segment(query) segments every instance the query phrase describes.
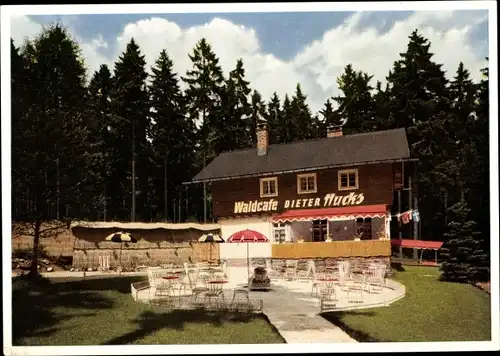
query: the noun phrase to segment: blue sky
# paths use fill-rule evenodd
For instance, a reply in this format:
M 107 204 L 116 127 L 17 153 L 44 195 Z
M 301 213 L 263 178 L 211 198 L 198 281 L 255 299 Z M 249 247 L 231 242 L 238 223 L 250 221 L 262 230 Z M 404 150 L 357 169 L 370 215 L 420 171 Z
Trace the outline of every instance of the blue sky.
M 303 46 L 319 37 L 327 30 L 338 25 L 353 13 L 347 12 L 265 13 L 258 14 L 252 13 L 171 14 L 112 14 L 50 16 L 36 15 L 30 16 L 33 21 L 42 24 L 58 21 L 68 25 L 84 39 L 91 39 L 101 33 L 105 41 L 111 42 L 123 28 L 124 24 L 131 23 L 150 17 L 159 17 L 175 22 L 181 27 L 186 28 L 207 23 L 214 17 L 224 18 L 232 22 L 256 29 L 258 33 L 262 35 L 262 49 L 266 52 L 272 53 L 285 60 L 291 59 Z M 392 12 L 370 12 L 364 13 L 359 28 L 375 26 L 383 32 L 388 31 L 394 22 L 408 18 L 413 12 L 409 11 L 394 11 Z M 483 56 L 487 56 L 487 46 L 480 45 L 488 36 L 487 20 L 480 25 L 475 27 L 470 35 L 472 41 L 476 41 L 477 48 Z M 110 55 L 114 48 L 109 48 Z
M 153 64 L 160 50 L 165 48 L 174 61 L 174 67 L 181 76 L 191 66 L 187 54 L 191 52 L 195 42 L 204 36 L 211 43 L 226 73 L 233 68 L 238 58 L 242 58 L 251 87 L 258 90 L 268 99 L 275 90 L 282 97 L 292 94 L 298 81 L 308 96 L 309 103 L 313 111 L 318 111 L 327 98 L 339 92 L 335 81 L 346 65 L 352 63 L 356 69 L 365 71 L 374 76 L 374 85 L 376 80 L 384 81 L 393 63 L 405 49 L 410 34 L 415 28 L 431 41 L 435 58 L 448 72 L 450 78 L 462 60 L 475 80 L 479 78 L 479 69 L 485 65 L 484 59 L 488 54 L 488 19 L 486 10 L 463 10 L 442 12 L 385 11 L 371 12 L 344 12 L 219 13 L 175 14 L 121 14 L 48 16 L 32 15 L 12 22 L 12 36 L 19 45 L 23 37 L 32 35 L 40 29 L 40 25 L 58 21 L 66 25 L 81 45 L 90 76 L 101 64 L 107 64 L 112 68 L 114 62 L 123 51 L 130 38 L 134 37 L 145 55 L 149 66 Z

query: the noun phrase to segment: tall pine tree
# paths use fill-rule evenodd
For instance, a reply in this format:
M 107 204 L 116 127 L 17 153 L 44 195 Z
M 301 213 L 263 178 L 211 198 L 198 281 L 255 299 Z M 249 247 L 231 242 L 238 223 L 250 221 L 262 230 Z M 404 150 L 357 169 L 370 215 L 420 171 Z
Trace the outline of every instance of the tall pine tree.
M 89 141 L 92 151 L 94 152 L 95 166 L 97 170 L 96 185 L 93 190 L 98 206 L 102 207 L 102 220 L 106 221 L 113 216 L 114 212 L 108 212 L 108 202 L 117 198 L 109 193 L 113 191 L 114 182 L 110 180 L 111 174 L 112 164 L 118 156 L 115 146 L 116 140 L 116 136 L 112 129 L 115 125 L 113 119 L 110 94 L 113 88 L 112 76 L 107 65 L 101 65 L 100 69 L 96 71 L 91 79 L 88 90 L 89 98 L 86 115 L 89 125 L 90 136 Z
M 418 176 L 421 219 L 422 230 L 425 231 L 428 239 L 439 238 L 444 231 L 446 223 L 446 191 L 441 183 L 448 179 L 435 169 L 449 159 L 441 156 L 439 152 L 448 152 L 453 142 L 446 127 L 451 118 L 449 94 L 447 87 L 447 82 L 441 65 L 432 61 L 433 55 L 430 51 L 430 42 L 422 36 L 417 31 L 413 31 L 409 38 L 406 52 L 400 54 L 401 59 L 395 62 L 393 68 L 388 77 L 391 121 L 394 120 L 394 128 L 402 127 L 406 129 L 412 157 L 419 159 Z
M 164 220 L 169 221 L 175 209 L 174 201 L 178 198 L 182 179 L 189 179 L 184 173 L 188 169 L 187 165 L 192 161 L 193 142 L 191 138 L 194 132 L 194 125 L 185 114 L 185 100 L 179 86 L 177 75 L 173 71 L 173 63 L 165 50 L 163 49 L 151 70 L 153 74 L 151 84 L 149 88 L 153 122 L 150 133 L 154 153 L 153 158 L 158 168 L 155 175 L 153 190 L 158 195 L 151 198 L 156 200 L 155 206 L 159 206 Z M 156 212 L 151 214 L 156 217 Z
M 293 98 L 292 96 L 291 105 L 292 112 L 289 119 L 291 124 L 294 126 L 295 130 L 293 140 L 305 140 L 310 139 L 315 137 L 317 129 L 313 120 L 311 112 L 309 107 L 306 102 L 307 97 L 302 91 L 300 84 L 298 82 Z
M 181 78 L 188 86 L 184 94 L 188 98 L 187 105 L 187 112 L 189 117 L 195 124 L 198 128 L 197 133 L 197 142 L 199 157 L 197 164 L 198 169 L 202 168 L 216 156 L 220 153 L 224 132 L 224 118 L 222 108 L 222 97 L 224 90 L 224 78 L 219 61 L 210 44 L 203 38 L 196 45 L 193 51 L 189 56 L 193 64 L 193 69 L 187 71 L 186 76 Z M 208 210 L 211 199 L 205 183 L 203 185 L 203 222 L 207 221 L 208 217 Z
M 346 134 L 352 134 L 373 131 L 375 126 L 374 121 L 374 102 L 371 93 L 372 88 L 370 84 L 372 77 L 361 71 L 355 71 L 350 64 L 345 67 L 344 73 L 341 74 L 337 80 L 337 84 L 342 92 L 342 96 L 338 96 L 334 98 L 338 105 L 336 112 L 345 122 L 343 126 Z
M 239 58 L 235 69 L 230 72 L 224 91 L 222 103 L 222 109 L 224 113 L 224 128 L 222 132 L 220 146 L 220 151 L 226 151 L 243 148 L 251 147 L 252 142 L 251 137 L 251 122 L 250 117 L 252 108 L 248 101 L 248 97 L 251 91 L 249 87 L 249 82 L 244 79 L 245 73 L 242 60 Z
M 335 126 L 339 126 L 343 124 L 342 120 L 337 111 L 334 110 L 331 100 L 327 99 L 322 110 L 318 111 L 322 117 L 320 128 L 320 132 L 324 132 L 318 136 L 325 135 L 328 128 Z
M 285 142 L 285 127 L 283 119 L 283 113 L 281 107 L 281 102 L 276 92 L 274 92 L 267 106 L 267 113 L 266 117 L 268 122 L 270 133 L 269 137 L 270 141 L 270 144 L 277 144 Z
M 257 123 L 260 118 L 264 118 L 269 122 L 267 118 L 266 104 L 264 103 L 261 93 L 254 89 L 251 96 L 251 103 L 250 126 L 250 133 L 252 145 L 251 147 L 256 147 L 257 138 L 256 137 L 256 129 Z M 279 102 L 278 105 L 279 108 Z
M 19 54 L 24 63 L 20 64 L 20 58 L 14 53 L 13 77 L 15 93 L 19 97 L 13 101 L 15 105 L 12 144 L 15 148 L 12 161 L 13 191 L 24 193 L 16 198 L 15 204 L 26 208 L 13 210 L 13 231 L 15 235 L 32 235 L 34 239 L 30 275 L 37 276 L 37 260 L 40 238 L 56 235 L 66 229 L 72 218 L 90 215 L 93 209 L 91 196 L 86 193 L 94 184 L 89 173 L 94 169 L 88 148 L 88 131 L 83 113 L 86 104 L 85 69 L 79 46 L 70 36 L 66 29 L 58 24 L 44 28 L 35 39 L 26 42 Z M 22 103 L 27 106 L 22 110 L 17 106 Z M 19 83 L 21 77 L 25 82 Z
M 131 39 L 123 53 L 115 64 L 114 77 L 114 87 L 111 95 L 113 108 L 113 114 L 117 123 L 116 129 L 119 134 L 117 146 L 121 155 L 116 162 L 114 182 L 121 182 L 122 194 L 122 207 L 120 217 L 126 220 L 127 214 L 132 222 L 145 215 L 146 203 L 145 191 L 148 186 L 148 162 L 149 146 L 145 135 L 149 125 L 149 109 L 148 96 L 146 84 L 147 74 L 145 70 L 145 60 L 135 40 Z

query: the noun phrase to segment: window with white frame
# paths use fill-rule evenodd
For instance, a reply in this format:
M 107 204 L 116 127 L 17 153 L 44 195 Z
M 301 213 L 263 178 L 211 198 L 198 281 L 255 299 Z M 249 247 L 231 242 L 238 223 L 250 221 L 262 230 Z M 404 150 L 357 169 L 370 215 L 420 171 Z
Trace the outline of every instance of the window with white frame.
M 283 243 L 286 241 L 287 233 L 287 227 L 286 223 L 273 223 L 273 243 Z
M 338 190 L 354 190 L 359 188 L 358 170 L 356 169 L 352 169 L 348 170 L 342 170 L 338 171 Z
M 297 188 L 298 194 L 316 193 L 317 191 L 317 177 L 316 173 L 312 173 L 310 174 L 301 174 L 297 175 Z
M 261 178 L 260 181 L 260 197 L 273 197 L 278 196 L 278 181 L 277 177 L 274 177 L 270 178 Z

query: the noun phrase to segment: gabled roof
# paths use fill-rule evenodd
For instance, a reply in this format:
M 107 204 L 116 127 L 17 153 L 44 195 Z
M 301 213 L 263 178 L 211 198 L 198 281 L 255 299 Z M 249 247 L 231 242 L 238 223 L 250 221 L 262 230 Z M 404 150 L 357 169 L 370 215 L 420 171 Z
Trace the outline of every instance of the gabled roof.
M 193 178 L 192 183 L 224 179 L 240 178 L 247 176 L 258 176 L 290 172 L 313 170 L 333 167 L 389 161 L 400 161 L 410 159 L 410 155 L 405 128 L 381 131 L 328 138 L 324 138 L 281 144 L 270 145 L 266 155 L 257 155 L 257 148 L 226 152 L 222 153 L 206 166 Z

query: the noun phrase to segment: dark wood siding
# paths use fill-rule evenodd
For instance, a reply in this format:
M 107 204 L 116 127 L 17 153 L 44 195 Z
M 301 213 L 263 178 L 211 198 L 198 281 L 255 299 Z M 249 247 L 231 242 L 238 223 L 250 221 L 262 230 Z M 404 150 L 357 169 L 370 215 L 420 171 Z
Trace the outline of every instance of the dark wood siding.
M 278 196 L 273 198 L 261 198 L 260 193 L 259 178 L 245 178 L 232 180 L 212 182 L 212 188 L 213 212 L 215 217 L 231 217 L 236 215 L 234 212 L 234 203 L 238 201 L 243 201 L 266 200 L 273 199 L 278 201 L 279 211 L 281 211 L 285 200 L 317 198 L 323 198 L 326 194 L 333 193 L 343 195 L 353 192 L 357 194 L 363 193 L 364 197 L 363 205 L 383 204 L 392 205 L 393 179 L 393 164 L 366 165 L 354 167 L 358 169 L 359 189 L 352 191 L 338 191 L 338 169 L 333 169 L 317 171 L 317 193 L 307 194 L 297 194 L 297 175 L 302 173 L 294 173 L 277 175 L 278 181 Z

